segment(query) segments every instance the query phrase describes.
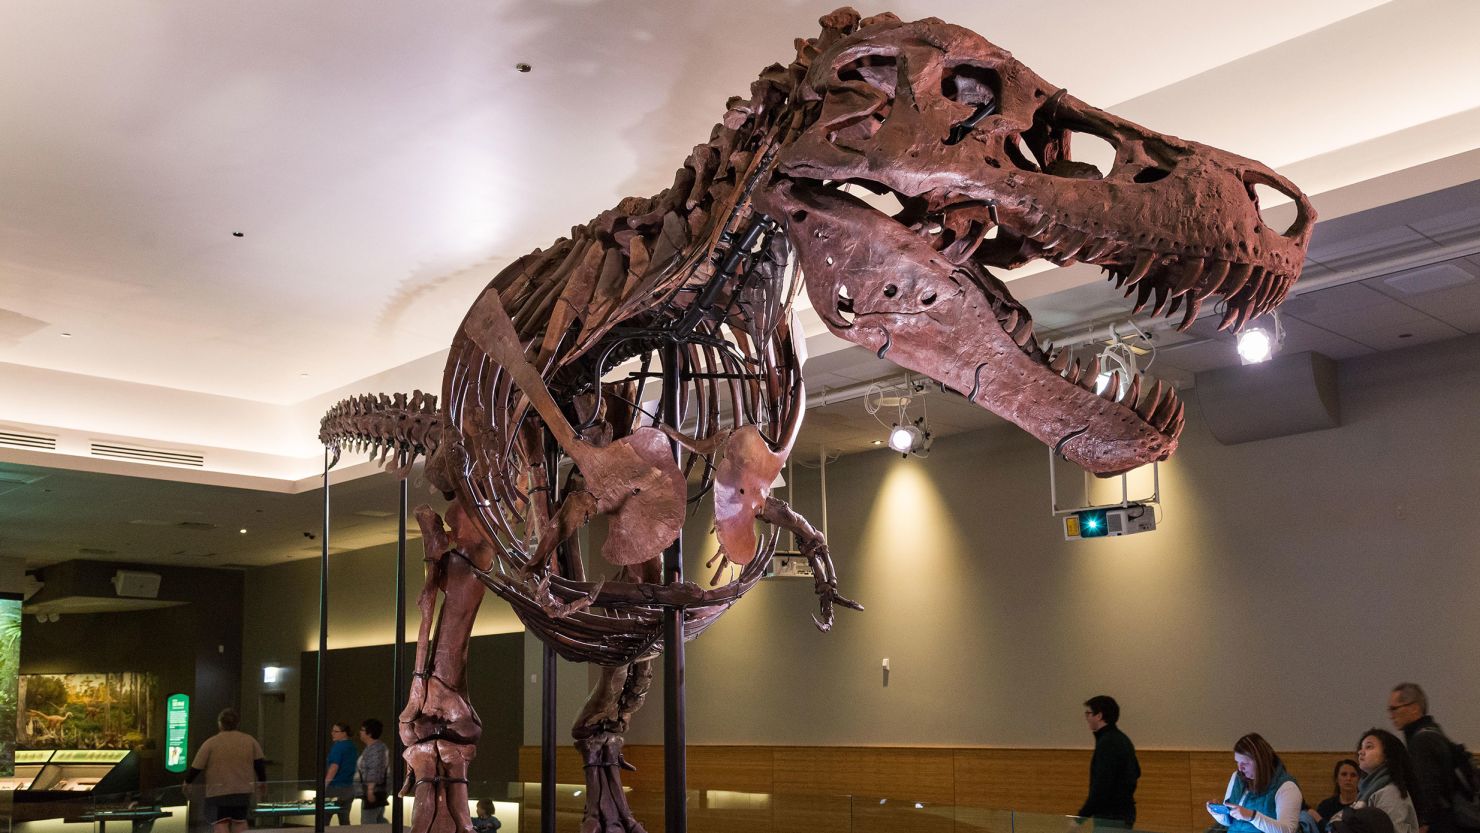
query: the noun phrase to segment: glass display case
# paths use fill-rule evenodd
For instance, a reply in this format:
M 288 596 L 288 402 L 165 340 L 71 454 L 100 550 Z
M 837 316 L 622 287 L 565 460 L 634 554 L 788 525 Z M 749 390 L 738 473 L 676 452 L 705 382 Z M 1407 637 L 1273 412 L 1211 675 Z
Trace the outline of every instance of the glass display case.
M 120 793 L 138 789 L 137 764 L 134 753 L 129 750 L 83 749 L 17 750 L 17 773 L 19 777 L 21 756 L 29 754 L 49 754 L 48 759 L 41 763 L 39 771 L 24 789 L 31 792 Z

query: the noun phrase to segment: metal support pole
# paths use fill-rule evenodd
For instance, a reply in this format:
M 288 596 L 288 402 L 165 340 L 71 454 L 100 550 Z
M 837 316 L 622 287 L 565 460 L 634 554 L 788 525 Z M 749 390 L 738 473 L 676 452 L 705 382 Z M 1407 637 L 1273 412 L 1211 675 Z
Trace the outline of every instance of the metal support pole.
M 542 720 L 541 727 L 541 762 L 540 825 L 542 833 L 556 833 L 556 769 L 557 655 L 549 643 L 543 642 L 541 685 Z M 547 435 L 545 462 L 548 493 L 551 507 L 557 505 L 560 499 L 559 482 L 559 450 L 553 438 Z
M 392 710 L 387 725 L 396 727 L 390 733 L 388 746 L 389 756 L 387 799 L 391 804 L 391 833 L 403 833 L 403 808 L 398 792 L 404 776 L 404 765 L 398 728 L 402 706 L 403 644 L 405 640 L 405 571 L 407 535 L 408 483 L 403 477 L 399 481 L 399 532 L 395 571 L 395 616 L 392 652 Z
M 541 763 L 540 826 L 542 833 L 556 833 L 556 734 L 557 656 L 553 648 L 547 643 L 543 643 L 542 693 L 542 722 L 541 729 L 542 751 Z
M 683 629 L 683 607 L 669 607 L 664 610 L 664 747 L 665 773 L 665 833 L 687 833 L 686 803 L 685 672 Z M 675 342 L 665 346 L 663 356 L 662 416 L 665 423 L 677 429 L 682 423 L 679 408 L 680 395 L 684 382 L 681 364 L 683 360 L 682 346 Z M 683 557 L 682 534 L 663 553 L 663 583 L 672 584 L 683 581 Z M 673 442 L 673 454 L 679 455 L 679 447 Z
M 326 664 L 328 616 L 328 567 L 330 520 L 330 486 L 329 482 L 330 450 L 326 445 L 324 455 L 323 484 L 323 515 L 319 605 L 319 636 L 316 675 L 316 720 L 314 729 L 316 746 L 315 769 L 315 832 L 322 833 L 326 828 L 325 806 L 325 781 L 327 766 L 327 731 Z

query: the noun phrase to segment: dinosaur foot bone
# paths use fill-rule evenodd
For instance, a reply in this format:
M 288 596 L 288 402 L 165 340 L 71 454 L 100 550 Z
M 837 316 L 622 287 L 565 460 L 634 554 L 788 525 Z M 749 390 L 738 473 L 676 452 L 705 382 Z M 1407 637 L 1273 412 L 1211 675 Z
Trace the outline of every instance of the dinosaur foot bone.
M 414 794 L 412 833 L 472 833 L 473 829 L 468 807 L 467 767 L 477 752 L 472 743 L 460 743 L 443 740 L 427 740 L 408 747 L 403 756 L 408 766 L 408 782 L 402 794 L 409 788 Z
M 578 740 L 574 744 L 583 757 L 587 789 L 581 833 L 646 833 L 645 828 L 633 816 L 622 788 L 620 773 L 625 764 L 621 754 L 624 743 L 622 735 L 606 732 L 600 732 Z

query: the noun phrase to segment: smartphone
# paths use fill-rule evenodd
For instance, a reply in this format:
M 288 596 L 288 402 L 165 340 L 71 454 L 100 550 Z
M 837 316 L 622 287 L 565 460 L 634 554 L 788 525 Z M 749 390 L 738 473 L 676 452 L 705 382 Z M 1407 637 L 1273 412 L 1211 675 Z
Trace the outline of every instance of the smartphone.
M 1230 814 L 1230 806 L 1222 803 L 1210 803 L 1207 804 L 1208 809 L 1213 812 L 1223 814 Z

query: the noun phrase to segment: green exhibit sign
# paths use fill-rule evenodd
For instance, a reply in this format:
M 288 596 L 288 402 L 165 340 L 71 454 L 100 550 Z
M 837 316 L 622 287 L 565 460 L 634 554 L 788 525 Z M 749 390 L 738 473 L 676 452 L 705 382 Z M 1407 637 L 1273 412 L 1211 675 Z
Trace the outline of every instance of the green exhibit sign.
M 167 699 L 166 712 L 165 762 L 167 771 L 174 773 L 183 773 L 187 768 L 189 709 L 189 696 L 183 693 L 171 694 Z

